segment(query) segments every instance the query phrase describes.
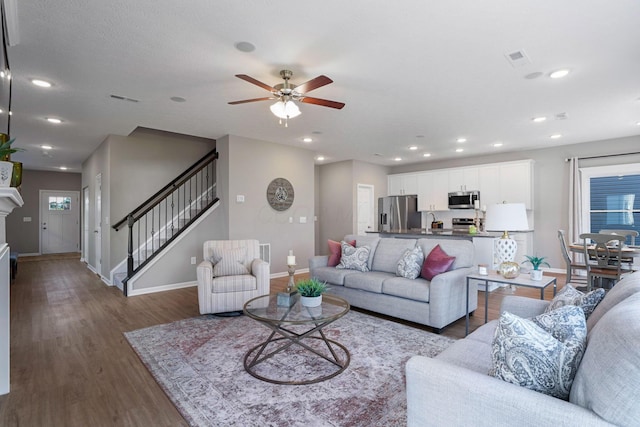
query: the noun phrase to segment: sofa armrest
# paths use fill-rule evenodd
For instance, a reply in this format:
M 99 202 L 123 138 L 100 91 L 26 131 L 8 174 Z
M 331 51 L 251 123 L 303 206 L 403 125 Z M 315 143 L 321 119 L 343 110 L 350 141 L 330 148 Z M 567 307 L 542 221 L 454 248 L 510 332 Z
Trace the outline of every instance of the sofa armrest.
M 507 311 L 520 317 L 527 318 L 533 317 L 543 313 L 546 308 L 549 304 L 549 301 L 542 300 L 526 297 L 511 295 L 503 297 L 500 310 L 501 313 Z
M 472 267 L 464 267 L 442 273 L 437 275 L 431 280 L 429 288 L 429 309 L 430 325 L 437 328 L 443 327 L 465 315 L 466 303 L 466 277 L 476 270 Z M 477 286 L 470 286 L 469 293 L 469 312 L 476 310 L 478 298 Z
M 329 256 L 327 255 L 317 255 L 319 256 L 314 256 L 309 259 L 309 270 L 313 275 L 313 270 L 316 268 L 322 267 L 326 267 L 328 263 Z
M 257 258 L 252 261 L 251 266 L 251 274 L 256 277 L 257 287 L 261 294 L 268 294 L 270 290 L 270 264 L 259 258 Z
M 207 313 L 207 306 L 206 302 L 208 297 L 212 292 L 213 280 L 213 265 L 210 261 L 204 260 L 197 267 L 197 281 L 198 297 L 200 313 L 203 314 Z
M 572 403 L 515 385 L 503 381 L 441 360 L 428 358 L 423 356 L 414 356 L 406 363 L 407 399 L 407 427 L 430 426 L 485 426 L 490 427 L 512 425 L 537 427 L 546 425 L 561 426 L 587 425 L 592 426 L 611 426 L 593 412 Z

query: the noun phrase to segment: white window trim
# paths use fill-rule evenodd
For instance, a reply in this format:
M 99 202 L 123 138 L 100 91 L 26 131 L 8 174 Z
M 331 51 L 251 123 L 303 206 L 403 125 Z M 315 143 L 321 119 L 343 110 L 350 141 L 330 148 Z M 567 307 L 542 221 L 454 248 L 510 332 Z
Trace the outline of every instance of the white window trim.
M 615 165 L 592 167 L 588 167 L 580 168 L 582 195 L 582 223 L 585 230 L 591 230 L 590 217 L 590 179 L 596 177 L 600 177 L 622 175 L 640 175 L 640 163 L 633 163 L 629 164 Z

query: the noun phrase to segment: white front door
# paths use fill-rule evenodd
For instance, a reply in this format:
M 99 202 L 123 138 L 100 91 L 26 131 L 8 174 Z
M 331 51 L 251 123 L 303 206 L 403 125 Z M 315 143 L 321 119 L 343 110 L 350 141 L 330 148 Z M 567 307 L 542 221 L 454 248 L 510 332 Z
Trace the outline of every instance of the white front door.
M 88 263 L 89 255 L 89 245 L 90 237 L 89 220 L 90 204 L 89 187 L 85 187 L 83 190 L 82 220 L 82 261 Z
M 374 231 L 375 206 L 374 205 L 374 186 L 365 184 L 357 184 L 357 235 L 365 235 L 365 231 Z
M 76 191 L 60 191 L 40 190 L 41 246 L 41 253 L 46 254 L 72 252 L 77 252 L 79 248 L 79 193 Z

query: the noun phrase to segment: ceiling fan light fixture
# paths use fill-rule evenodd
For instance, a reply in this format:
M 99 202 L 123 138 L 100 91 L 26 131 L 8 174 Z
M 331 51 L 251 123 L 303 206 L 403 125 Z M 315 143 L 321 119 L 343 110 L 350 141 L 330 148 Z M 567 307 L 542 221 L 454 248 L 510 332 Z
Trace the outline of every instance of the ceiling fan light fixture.
M 300 115 L 301 113 L 298 106 L 292 101 L 288 101 L 284 102 L 280 100 L 270 106 L 271 112 L 277 117 L 281 119 L 289 119 L 294 118 Z

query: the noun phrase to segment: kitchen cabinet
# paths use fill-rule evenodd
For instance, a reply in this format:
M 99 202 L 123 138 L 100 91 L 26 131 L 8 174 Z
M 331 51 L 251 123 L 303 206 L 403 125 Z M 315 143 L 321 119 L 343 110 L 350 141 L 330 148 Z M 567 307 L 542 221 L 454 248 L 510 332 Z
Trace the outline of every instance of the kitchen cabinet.
M 418 211 L 441 211 L 448 210 L 448 199 L 446 190 L 449 179 L 449 173 L 445 170 L 438 170 L 419 174 L 418 179 Z
M 463 168 L 449 169 L 448 192 L 467 191 L 477 191 L 479 188 L 479 171 L 478 167 L 467 167 Z
M 503 203 L 524 203 L 527 210 L 533 210 L 533 160 L 509 162 L 480 166 L 478 176 L 480 196 L 480 202 L 482 206 Z
M 479 168 L 478 179 L 479 183 L 478 188 L 480 192 L 480 203 L 482 207 L 494 204 L 502 203 L 500 196 L 500 173 L 499 166 L 495 165 L 491 165 L 489 166 L 483 166 Z
M 418 194 L 418 176 L 421 174 L 415 173 L 405 174 L 388 175 L 388 195 L 401 195 Z

